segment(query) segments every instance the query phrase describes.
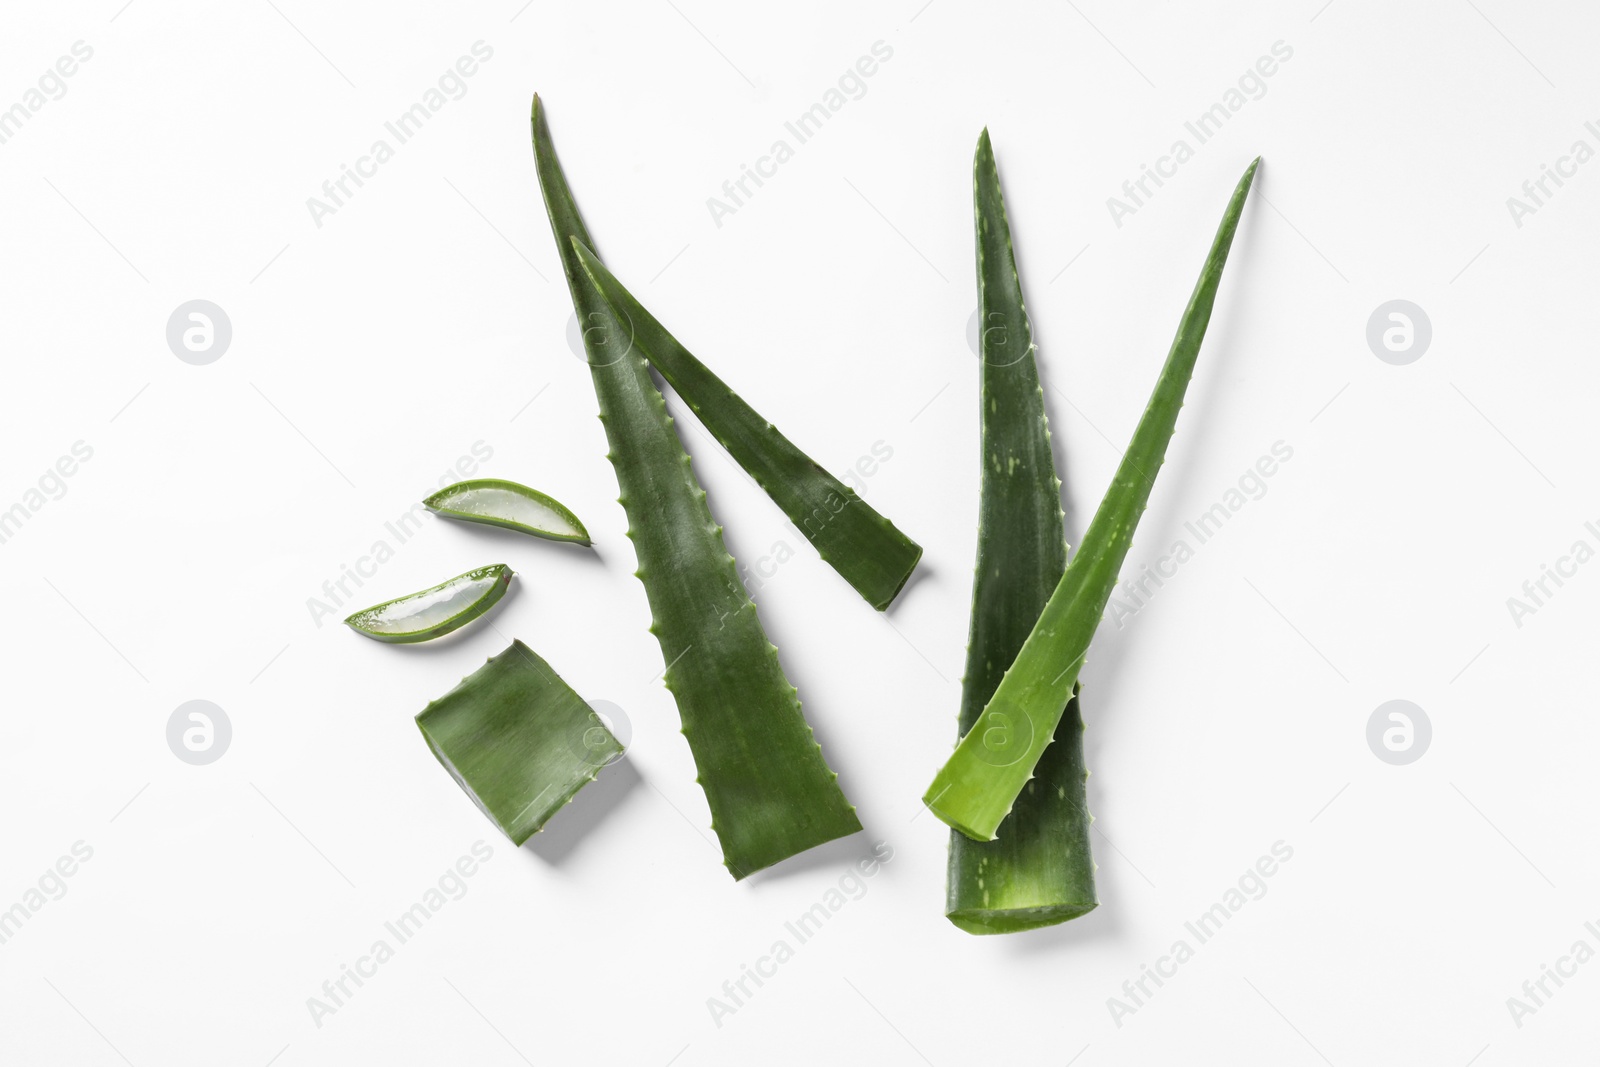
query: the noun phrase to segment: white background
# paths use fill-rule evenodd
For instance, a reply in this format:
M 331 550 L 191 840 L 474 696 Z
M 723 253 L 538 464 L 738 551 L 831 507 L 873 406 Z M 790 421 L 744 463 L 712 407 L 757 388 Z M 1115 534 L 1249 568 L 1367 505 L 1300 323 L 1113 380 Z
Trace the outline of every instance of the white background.
M 1592 1063 L 1600 964 L 1586 965 L 1518 1028 L 1505 1002 L 1600 920 L 1592 660 L 1600 564 L 1583 569 L 1518 628 L 1505 602 L 1600 519 L 1592 471 L 1600 163 L 1583 169 L 1518 228 L 1505 203 L 1599 118 L 1598 13 L 1577 4 L 1433 3 L 810 4 L 778 9 L 708 0 L 619 5 L 97 1 L 7 8 L 0 32 L 0 107 L 10 107 L 80 39 L 94 55 L 0 150 L 0 334 L 7 352 L 0 508 L 11 507 L 80 439 L 94 454 L 0 551 L 7 656 L 0 909 L 17 902 L 78 840 L 94 854 L 0 951 L 0 1060 L 34 1064 L 631 1063 L 1147 1063 L 1204 1058 L 1266 1064 Z M 1128 565 L 1152 562 L 1279 440 L 1294 456 L 1125 628 L 1103 627 L 1083 682 L 1101 908 L 1077 922 L 1024 936 L 971 938 L 942 919 L 946 830 L 917 801 L 953 742 L 975 535 L 978 365 L 964 335 L 973 307 L 970 156 L 986 123 L 1000 159 L 1065 483 L 1069 537 L 1080 535 L 1141 410 L 1230 188 L 1251 157 L 1265 155 L 1178 433 Z M 679 423 L 737 558 L 752 565 L 784 539 L 796 553 L 757 593 L 763 620 L 867 832 L 737 885 L 722 869 L 648 620 L 586 369 L 564 339 L 570 310 L 533 172 L 526 115 L 536 88 L 601 254 L 682 339 L 818 460 L 841 472 L 880 441 L 893 450 L 866 495 L 927 549 L 922 572 L 887 616 L 872 611 L 805 546 L 691 420 Z M 583 694 L 624 709 L 631 752 L 521 851 L 502 841 L 428 754 L 411 716 L 518 636 Z M 490 562 L 510 562 L 521 584 L 488 622 L 436 647 L 388 648 L 313 618 L 308 603 L 479 440 L 494 451 L 480 471 L 538 485 L 575 509 L 596 537 L 594 552 L 429 520 L 337 615 Z M 494 858 L 344 1006 L 315 1026 L 307 1002 L 481 838 Z M 719 228 L 705 205 L 881 39 L 894 55 L 808 145 Z M 494 54 L 411 142 L 318 228 L 305 206 L 480 39 Z M 1280 839 L 1294 858 L 1168 983 L 1117 1026 L 1107 1004 Z M 1115 226 L 1105 204 L 1281 40 L 1293 57 L 1144 207 Z M 716 1025 L 706 1005 L 879 840 L 894 858 L 737 1012 Z M 168 315 L 196 297 L 225 308 L 235 336 L 220 361 L 188 366 L 166 346 Z M 1401 697 L 1426 709 L 1433 745 L 1411 766 L 1380 762 L 1364 738 L 1373 708 Z M 167 748 L 167 718 L 191 698 L 224 707 L 234 736 L 219 762 L 190 767 Z M 1364 340 L 1373 309 L 1399 297 L 1426 309 L 1434 341 L 1410 366 L 1382 363 Z

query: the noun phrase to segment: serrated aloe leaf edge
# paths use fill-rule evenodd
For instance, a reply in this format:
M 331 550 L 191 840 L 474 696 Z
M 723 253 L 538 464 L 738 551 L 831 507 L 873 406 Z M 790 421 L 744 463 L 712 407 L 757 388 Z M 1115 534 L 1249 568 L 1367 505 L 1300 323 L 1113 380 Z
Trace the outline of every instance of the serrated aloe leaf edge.
M 583 334 L 590 371 L 639 569 L 666 668 L 662 679 L 673 694 L 730 874 L 738 879 L 820 844 L 862 829 L 824 758 L 738 573 L 642 355 L 632 349 L 627 331 L 582 268 L 573 240 L 594 248 L 558 161 L 540 98 L 534 97 L 531 119 L 534 154 L 543 198 L 578 319 L 588 325 Z
M 983 712 L 929 786 L 923 800 L 939 819 L 977 841 L 991 841 L 1033 774 L 1066 709 L 1093 636 L 1112 591 L 1175 428 L 1177 418 L 1208 325 L 1228 253 L 1260 160 L 1250 163 L 1232 195 L 1156 385 L 1130 443 L 1080 545 L 1022 647 Z
M 968 646 L 959 715 L 959 736 L 974 727 L 1066 568 L 1064 519 L 1033 343 L 992 146 L 986 129 L 980 137 L 973 163 L 976 262 L 980 313 L 980 400 L 981 460 L 978 543 Z M 952 828 L 948 856 L 946 917 L 958 927 L 975 935 L 1014 932 L 1063 922 L 1085 914 L 1097 905 L 1086 802 L 1081 720 L 1075 696 L 1026 787 L 1019 796 L 998 840 L 979 842 Z
M 495 564 L 466 572 L 430 588 L 390 600 L 352 614 L 344 620 L 345 624 L 365 636 L 386 643 L 419 643 L 449 634 L 482 616 L 504 596 L 515 573 L 505 564 Z
M 770 497 L 832 567 L 877 610 L 885 610 L 904 587 L 922 554 L 922 548 L 787 438 L 681 344 L 612 274 L 586 246 L 576 248 L 589 279 L 601 291 L 618 320 L 628 323 L 631 340 L 715 438 Z

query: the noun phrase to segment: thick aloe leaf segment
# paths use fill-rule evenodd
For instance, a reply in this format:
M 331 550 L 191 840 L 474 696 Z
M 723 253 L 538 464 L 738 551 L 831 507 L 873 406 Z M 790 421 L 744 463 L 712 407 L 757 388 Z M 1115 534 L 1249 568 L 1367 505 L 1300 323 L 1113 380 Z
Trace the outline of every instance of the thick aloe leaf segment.
M 746 591 L 641 353 L 581 266 L 573 240 L 593 247 L 556 156 L 541 102 L 536 95 L 532 115 L 534 151 L 542 191 L 585 342 L 590 369 L 637 560 L 666 667 L 663 678 L 675 699 L 729 871 L 738 879 L 819 844 L 862 829 L 825 760 Z
M 415 643 L 430 640 L 452 632 L 481 616 L 503 597 L 515 573 L 506 565 L 497 564 L 470 571 L 433 587 L 356 612 L 343 621 L 354 630 L 376 640 L 391 643 Z
M 877 610 L 885 610 L 905 585 L 922 554 L 921 547 L 796 446 L 687 350 L 632 296 L 588 248 L 578 248 L 585 270 L 622 322 L 628 323 L 635 348 L 655 367 L 712 434 L 814 545 L 820 555 Z
M 519 640 L 416 715 L 416 721 L 435 756 L 480 809 L 518 846 L 523 843 L 624 750 L 593 710 L 537 655 Z
M 424 506 L 440 515 L 465 521 L 500 526 L 548 539 L 590 545 L 590 539 L 585 527 L 569 509 L 549 496 L 516 482 L 493 478 L 471 480 L 453 484 L 424 500 Z
M 1021 649 L 981 715 L 929 787 L 924 800 L 941 820 L 980 842 L 992 840 L 1052 740 L 1150 494 L 1154 477 L 1162 464 L 1209 320 L 1226 260 L 1259 160 L 1250 165 L 1233 193 L 1157 383 L 1132 440 L 1076 552 Z
M 981 355 L 981 477 L 978 546 L 967 657 L 959 716 L 960 734 L 971 730 L 1022 645 L 1066 567 L 1063 515 L 1029 323 L 1013 254 L 1008 222 L 988 132 L 983 131 L 974 160 L 974 196 Z M 1096 907 L 1080 718 L 1075 697 L 996 840 L 982 843 L 950 830 L 946 917 L 970 933 L 999 933 L 1030 929 L 1076 918 Z

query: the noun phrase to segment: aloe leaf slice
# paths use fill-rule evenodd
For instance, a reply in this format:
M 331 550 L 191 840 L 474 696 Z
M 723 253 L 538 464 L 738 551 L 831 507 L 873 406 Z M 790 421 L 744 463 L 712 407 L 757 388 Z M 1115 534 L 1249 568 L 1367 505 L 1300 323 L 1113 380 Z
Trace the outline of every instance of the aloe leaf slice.
M 519 483 L 503 479 L 486 478 L 460 482 L 446 487 L 423 501 L 423 505 L 435 513 L 460 520 L 504 527 L 547 539 L 589 545 L 591 541 L 583 524 L 568 508 L 549 496 Z
M 1067 557 L 1060 494 L 1029 323 L 1015 261 L 1006 211 L 988 130 L 979 139 L 973 166 L 977 272 L 981 320 L 980 367 L 981 477 L 978 544 L 968 648 L 959 715 L 960 734 L 970 732 L 1013 661 L 1065 569 Z M 977 934 L 1012 932 L 1050 925 L 1081 916 L 1097 905 L 1086 802 L 1081 720 L 1075 696 L 1033 773 L 995 841 L 980 842 L 950 830 L 946 917 L 960 929 Z
M 434 755 L 479 808 L 513 842 L 520 846 L 624 749 L 596 714 L 539 656 L 518 640 L 417 715 L 416 722 Z
M 991 840 L 1030 778 L 1057 728 L 1114 585 L 1170 441 L 1211 313 L 1227 256 L 1260 159 L 1253 161 L 1235 188 L 1146 410 L 1081 543 L 1023 646 L 980 717 L 930 785 L 924 800 L 938 818 L 977 841 Z
M 346 625 L 368 637 L 388 643 L 415 643 L 429 640 L 451 633 L 486 613 L 507 591 L 514 572 L 503 563 L 469 571 L 430 588 L 385 602 L 352 614 L 344 620 Z
M 666 667 L 662 678 L 675 699 L 729 871 L 737 879 L 817 845 L 862 829 L 824 758 L 740 578 L 643 356 L 633 348 L 627 331 L 582 268 L 572 239 L 593 247 L 554 150 L 541 101 L 535 95 L 531 119 L 535 158 L 543 196 L 577 315 L 587 325 L 584 338 L 592 378 L 637 562 Z
M 618 319 L 628 324 L 634 346 L 655 367 L 712 434 L 812 543 L 820 555 L 877 610 L 885 610 L 904 587 L 922 554 L 922 548 L 792 442 L 687 350 L 614 276 L 587 247 L 576 248 L 589 279 L 601 291 Z

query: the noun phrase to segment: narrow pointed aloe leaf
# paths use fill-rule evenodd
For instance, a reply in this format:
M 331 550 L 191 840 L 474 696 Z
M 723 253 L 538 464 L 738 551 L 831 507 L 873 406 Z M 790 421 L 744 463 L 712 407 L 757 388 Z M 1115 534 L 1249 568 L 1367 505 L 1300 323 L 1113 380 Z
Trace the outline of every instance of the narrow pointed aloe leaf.
M 924 800 L 937 817 L 977 841 L 991 840 L 1030 778 L 1056 730 L 1150 494 L 1154 477 L 1162 464 L 1209 320 L 1227 257 L 1259 160 L 1250 165 L 1233 193 L 1154 390 L 1128 448 L 1082 542 L 1021 649 L 982 714 L 928 788 Z
M 469 571 L 430 588 L 356 612 L 345 619 L 346 625 L 368 637 L 388 643 L 415 643 L 430 640 L 452 632 L 483 615 L 502 598 L 515 572 L 502 563 Z
M 971 731 L 1021 647 L 1067 565 L 1060 495 L 1029 324 L 1014 258 L 1007 215 L 987 129 L 980 137 L 974 161 L 974 199 L 981 340 L 981 477 L 978 546 L 967 657 L 959 716 L 960 733 Z M 1075 696 L 996 841 L 979 842 L 951 829 L 947 879 L 947 917 L 959 928 L 977 934 L 1012 932 L 1058 923 L 1083 915 L 1097 905 L 1090 848 L 1081 721 Z
M 877 610 L 885 610 L 903 588 L 921 556 L 923 550 L 849 488 L 803 452 L 685 348 L 622 285 L 587 247 L 577 248 L 588 278 L 601 291 L 618 319 L 628 324 L 634 346 L 659 372 L 722 445 L 812 543 L 820 555 Z
M 518 640 L 416 716 L 416 722 L 436 758 L 491 821 L 518 846 L 539 829 L 606 765 L 624 751 L 597 714 L 536 654 Z
M 674 696 L 729 871 L 738 879 L 819 844 L 862 829 L 825 760 L 740 578 L 642 355 L 633 348 L 630 335 L 583 270 L 572 240 L 593 247 L 556 156 L 541 102 L 536 95 L 532 113 L 534 153 L 543 196 L 579 321 L 589 324 L 583 333 L 591 375 L 639 567 L 665 664 L 664 681 Z
M 550 540 L 573 542 L 587 546 L 591 543 L 585 527 L 571 511 L 553 498 L 519 483 L 503 479 L 485 478 L 455 483 L 426 498 L 422 503 L 431 511 L 450 518 L 508 528 Z

